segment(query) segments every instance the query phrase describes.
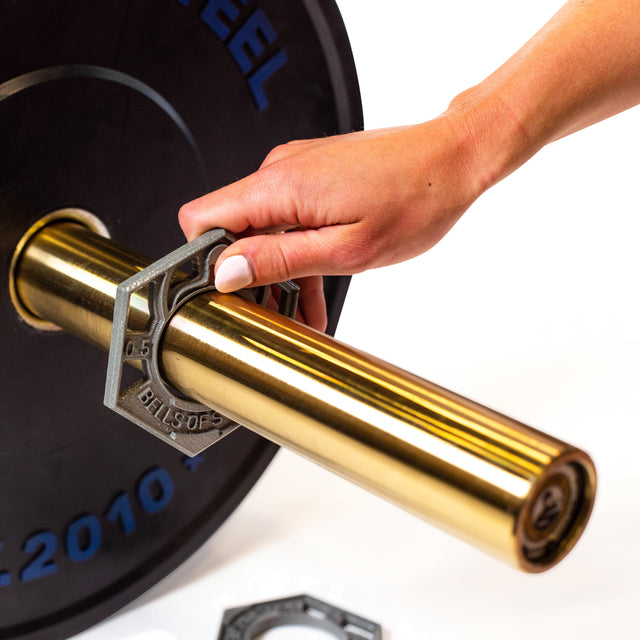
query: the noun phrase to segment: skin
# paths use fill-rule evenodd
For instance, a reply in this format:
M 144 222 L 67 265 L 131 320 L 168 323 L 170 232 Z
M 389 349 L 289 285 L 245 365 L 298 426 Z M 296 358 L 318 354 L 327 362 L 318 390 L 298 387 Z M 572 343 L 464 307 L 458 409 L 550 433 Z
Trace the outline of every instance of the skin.
M 321 276 L 350 274 L 403 261 L 423 253 L 436 244 L 482 193 L 510 174 L 549 143 L 640 103 L 640 0 L 570 0 L 528 43 L 481 83 L 456 97 L 442 116 L 414 126 L 355 133 L 315 140 L 289 142 L 271 151 L 255 174 L 184 205 L 179 212 L 180 225 L 189 241 L 212 227 L 223 227 L 242 238 L 222 253 L 216 265 L 216 275 L 223 261 L 237 254 L 247 258 L 252 286 L 296 278 L 301 287 L 300 304 L 303 318 L 309 325 L 322 331 L 327 323 Z

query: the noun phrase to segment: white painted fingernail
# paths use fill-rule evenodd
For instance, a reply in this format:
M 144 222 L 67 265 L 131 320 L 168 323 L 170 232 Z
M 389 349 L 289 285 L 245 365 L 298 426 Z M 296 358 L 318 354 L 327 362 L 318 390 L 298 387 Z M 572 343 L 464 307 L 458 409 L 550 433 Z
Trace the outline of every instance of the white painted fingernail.
M 218 291 L 223 292 L 231 292 L 251 285 L 254 279 L 253 271 L 247 259 L 242 255 L 235 255 L 224 260 L 218 269 L 215 278 L 215 286 Z

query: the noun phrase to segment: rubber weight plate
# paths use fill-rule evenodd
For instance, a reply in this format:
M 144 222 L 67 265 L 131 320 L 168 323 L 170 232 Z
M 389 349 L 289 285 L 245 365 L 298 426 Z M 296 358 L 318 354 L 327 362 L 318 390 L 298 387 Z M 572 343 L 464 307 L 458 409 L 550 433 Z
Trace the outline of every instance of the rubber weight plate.
M 359 95 L 348 43 L 337 8 L 328 0 L 31 0 L 3 0 L 0 7 L 0 253 L 5 275 L 18 240 L 34 222 L 53 210 L 69 206 L 87 209 L 103 220 L 114 239 L 157 258 L 184 242 L 176 221 L 180 204 L 255 170 L 270 148 L 289 139 L 319 136 L 362 128 Z M 273 457 L 276 447 L 241 428 L 198 458 L 188 459 L 101 406 L 107 355 L 65 334 L 39 332 L 18 319 L 10 300 L 6 275 L 0 279 L 0 338 L 2 342 L 0 440 L 0 638 L 65 638 L 112 613 L 167 574 L 204 542 L 236 507 Z M 328 282 L 329 313 L 334 327 L 347 286 L 345 279 Z

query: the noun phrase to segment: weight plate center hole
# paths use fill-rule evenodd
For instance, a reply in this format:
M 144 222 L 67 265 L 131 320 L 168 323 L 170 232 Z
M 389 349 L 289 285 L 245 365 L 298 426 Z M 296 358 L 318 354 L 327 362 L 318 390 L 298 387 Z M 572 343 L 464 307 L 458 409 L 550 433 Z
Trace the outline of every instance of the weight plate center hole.
M 62 330 L 58 326 L 36 315 L 23 303 L 19 294 L 19 287 L 18 283 L 21 260 L 25 250 L 33 238 L 46 227 L 60 222 L 74 222 L 82 225 L 100 236 L 109 238 L 110 235 L 105 224 L 95 215 L 85 210 L 77 208 L 65 208 L 47 214 L 30 226 L 20 239 L 12 256 L 9 272 L 9 290 L 12 303 L 19 317 L 30 326 L 40 331 L 56 332 Z

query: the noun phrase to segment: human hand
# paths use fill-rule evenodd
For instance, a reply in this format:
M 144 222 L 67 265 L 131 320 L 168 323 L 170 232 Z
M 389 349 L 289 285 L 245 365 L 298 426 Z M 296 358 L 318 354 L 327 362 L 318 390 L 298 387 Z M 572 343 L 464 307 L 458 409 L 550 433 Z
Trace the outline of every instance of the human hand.
M 223 252 L 216 263 L 215 285 L 221 291 L 232 291 L 248 285 L 261 285 L 292 278 L 301 280 L 301 308 L 307 324 L 322 329 L 327 321 L 320 274 L 352 274 L 408 259 L 432 247 L 482 192 L 520 166 L 546 144 L 640 102 L 639 1 L 624 3 L 607 0 L 587 3 L 569 0 L 541 31 L 482 83 L 457 96 L 443 116 L 417 126 L 350 134 L 316 140 L 293 142 L 273 149 L 256 173 L 181 207 L 180 222 L 188 240 L 213 227 L 223 227 L 242 238 Z M 287 234 L 268 234 L 285 229 Z
M 212 227 L 223 227 L 241 238 L 221 254 L 216 264 L 215 283 L 217 289 L 224 292 L 296 278 L 301 287 L 300 304 L 304 320 L 311 326 L 322 331 L 327 323 L 321 276 L 352 274 L 402 261 L 424 252 L 440 240 L 479 194 L 482 188 L 472 169 L 474 154 L 464 127 L 459 127 L 455 118 L 443 116 L 427 123 L 410 127 L 356 133 L 314 140 L 290 142 L 271 151 L 257 172 L 239 181 L 184 205 L 178 214 L 182 228 L 189 241 Z

